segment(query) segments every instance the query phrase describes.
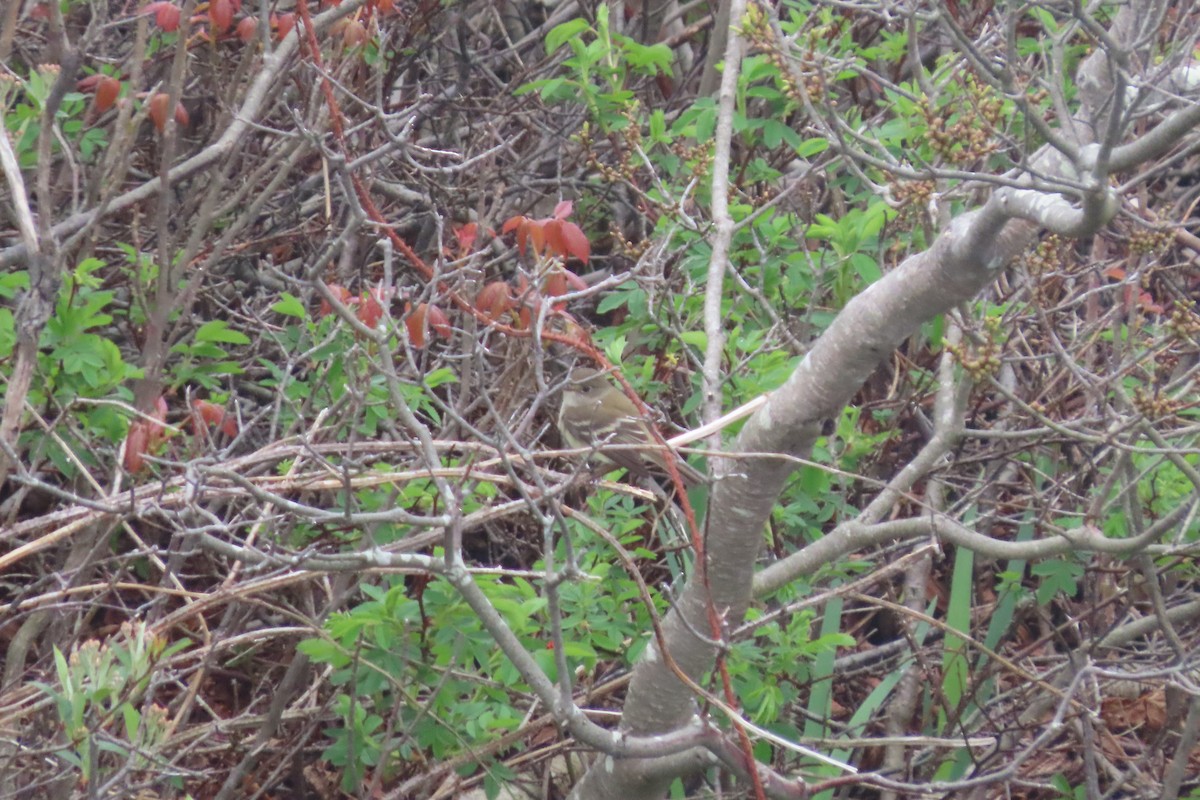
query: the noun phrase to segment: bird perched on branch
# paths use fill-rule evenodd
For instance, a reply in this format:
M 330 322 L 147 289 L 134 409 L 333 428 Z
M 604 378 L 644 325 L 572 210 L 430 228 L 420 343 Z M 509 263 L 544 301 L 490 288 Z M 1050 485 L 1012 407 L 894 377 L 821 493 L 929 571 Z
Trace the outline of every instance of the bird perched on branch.
M 666 446 L 655 438 L 648 423 L 634 403 L 606 380 L 603 373 L 590 367 L 577 367 L 571 371 L 562 398 L 557 424 L 564 443 L 573 448 L 593 448 L 599 458 L 639 476 L 668 476 Z M 706 477 L 677 456 L 675 462 L 684 484 L 690 486 L 706 482 Z

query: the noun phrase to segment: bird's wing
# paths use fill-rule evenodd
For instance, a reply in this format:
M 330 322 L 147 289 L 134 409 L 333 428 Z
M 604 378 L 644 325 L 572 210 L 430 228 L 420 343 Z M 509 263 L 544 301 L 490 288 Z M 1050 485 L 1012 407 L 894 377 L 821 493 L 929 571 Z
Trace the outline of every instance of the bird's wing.
M 641 476 L 660 476 L 669 475 L 666 465 L 666 455 L 649 431 L 644 421 L 638 417 L 623 417 L 613 430 L 603 437 L 599 452 L 613 463 Z M 677 456 L 676 463 L 686 485 L 693 485 L 707 481 L 703 475 L 686 463 L 681 456 Z M 640 445 L 641 449 L 632 449 L 631 445 Z M 603 445 L 618 445 L 622 448 L 607 447 Z

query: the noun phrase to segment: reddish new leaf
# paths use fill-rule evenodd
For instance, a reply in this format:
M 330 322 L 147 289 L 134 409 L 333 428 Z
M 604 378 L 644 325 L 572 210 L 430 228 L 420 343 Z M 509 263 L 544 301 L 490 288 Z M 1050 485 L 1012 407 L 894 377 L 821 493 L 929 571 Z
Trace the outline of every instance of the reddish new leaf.
M 558 203 L 554 209 L 553 218 L 561 220 L 565 219 L 571 215 L 573 211 L 573 201 L 567 200 L 563 200 Z
M 518 231 L 518 237 L 523 232 L 527 238 L 529 244 L 535 254 L 540 254 L 544 252 L 546 245 L 546 238 L 545 221 L 541 220 L 530 220 L 522 229 Z M 521 252 L 524 253 L 524 247 Z
M 368 327 L 374 329 L 383 315 L 383 303 L 385 299 L 384 294 L 380 288 L 375 288 L 365 295 L 357 315 L 360 321 Z
M 352 305 L 357 303 L 357 299 L 352 297 L 348 289 L 338 284 L 328 284 L 327 287 L 337 300 L 344 305 Z M 319 311 L 319 317 L 322 318 L 329 315 L 333 310 L 332 306 L 327 300 L 322 299 Z
M 363 43 L 367 38 L 367 31 L 362 22 L 356 19 L 349 19 L 346 23 L 341 32 L 342 41 L 345 47 L 353 47 Z
M 164 131 L 167 120 L 167 105 L 169 98 L 166 93 L 157 93 L 150 98 L 149 105 L 149 115 L 154 125 L 160 133 Z M 179 126 L 186 126 L 190 120 L 186 110 L 181 103 L 177 101 L 174 111 L 174 119 Z
M 454 233 L 459 245 L 460 253 L 464 255 L 472 250 L 478 237 L 478 223 L 472 222 L 458 227 L 454 229 Z
M 544 278 L 543 290 L 546 295 L 550 297 L 558 297 L 567 293 L 567 278 L 561 269 L 554 269 Z
M 235 31 L 239 39 L 244 43 L 248 43 L 255 38 L 257 31 L 257 18 L 249 16 L 245 16 L 239 21 Z
M 181 9 L 172 3 L 160 0 L 149 4 L 143 9 L 142 14 L 154 14 L 156 25 L 165 32 L 173 32 L 178 29 L 181 16 Z
M 587 283 L 575 273 L 569 270 L 561 270 L 566 277 L 570 291 L 583 291 L 589 288 Z
M 563 221 L 556 218 L 549 219 L 540 221 L 540 227 L 544 236 L 545 247 L 552 254 L 566 259 L 566 247 L 563 235 Z
M 415 310 L 410 312 L 412 304 L 406 304 L 406 315 L 405 323 L 411 345 L 419 350 L 426 346 L 426 329 L 424 324 L 427 304 L 421 303 Z
M 166 440 L 167 432 L 165 422 L 168 411 L 167 403 L 164 397 L 160 396 L 156 399 L 154 409 L 151 415 L 153 421 L 147 421 L 149 435 L 148 444 L 151 448 L 156 447 Z
M 1164 307 L 1160 304 L 1156 302 L 1152 294 L 1145 290 L 1138 291 L 1138 304 L 1143 312 L 1158 314 L 1164 314 Z
M 436 306 L 425 303 L 421 303 L 409 313 L 412 304 L 406 304 L 406 311 L 408 315 L 405 321 L 410 340 L 415 348 L 424 348 L 427 342 L 426 329 L 444 338 L 450 338 L 452 331 L 448 319 L 443 311 Z
M 492 321 L 499 321 L 515 306 L 512 290 L 508 283 L 503 281 L 495 281 L 486 285 L 477 295 L 475 307 Z
M 192 423 L 193 432 L 199 434 L 211 427 L 218 427 L 227 437 L 234 438 L 238 432 L 237 420 L 222 407 L 204 400 L 193 400 Z
M 131 473 L 135 473 L 141 470 L 145 464 L 144 456 L 147 450 L 148 437 L 147 424 L 144 420 L 138 420 L 132 423 L 127 434 L 123 459 L 124 468 Z
M 442 338 L 449 339 L 453 332 L 446 314 L 438 307 L 434 305 L 429 305 L 427 313 L 427 321 L 430 328 Z
M 519 215 L 510 218 L 503 223 L 501 231 L 502 235 L 506 235 L 518 229 L 523 224 L 528 221 L 528 218 L 524 216 Z
M 527 232 L 528 226 L 531 220 L 524 216 L 519 215 L 509 218 L 503 225 L 501 231 L 502 235 L 506 235 L 512 232 L 516 231 L 516 240 L 519 251 L 522 256 L 525 255 L 527 239 Z
M 295 14 L 291 12 L 281 14 L 277 15 L 272 14 L 271 20 L 273 25 L 276 29 L 276 37 L 279 42 L 285 38 L 295 25 Z
M 226 32 L 232 24 L 234 10 L 232 0 L 210 0 L 209 5 L 208 12 L 212 27 L 217 33 L 222 34 Z
M 132 473 L 140 471 L 145 465 L 145 455 L 150 451 L 159 447 L 166 440 L 167 432 L 165 421 L 168 409 L 165 399 L 160 395 L 156 400 L 153 409 L 148 416 L 137 419 L 131 424 L 127 434 L 123 459 L 123 464 L 126 470 Z
M 560 297 L 571 292 L 587 288 L 587 284 L 575 274 L 565 269 L 555 268 L 545 277 L 543 285 L 543 293 L 549 297 Z M 553 306 L 554 312 L 562 312 L 566 307 L 566 302 L 556 302 Z
M 76 89 L 81 92 L 91 92 L 95 90 L 100 79 L 105 76 L 101 73 L 94 73 L 83 78 L 77 81 L 76 85 Z
M 590 244 L 585 234 L 575 223 L 564 220 L 561 224 L 561 235 L 563 247 L 561 254 L 565 256 L 572 256 L 585 263 L 589 261 L 590 251 Z
M 97 111 L 102 112 L 106 111 L 114 105 L 120 93 L 121 83 L 117 78 L 106 75 L 102 75 L 96 85 L 96 92 L 93 102 Z

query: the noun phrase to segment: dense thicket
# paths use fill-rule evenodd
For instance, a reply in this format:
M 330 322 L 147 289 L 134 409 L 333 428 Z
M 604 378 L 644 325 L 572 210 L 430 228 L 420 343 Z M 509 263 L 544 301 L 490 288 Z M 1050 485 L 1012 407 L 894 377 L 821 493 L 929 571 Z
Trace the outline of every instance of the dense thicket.
M 0 12 L 0 300 L 0 797 L 458 797 L 475 790 L 547 797 L 775 796 L 1200 797 L 1197 546 L 1200 529 L 1200 319 L 1197 11 L 1187 2 L 976 4 L 906 2 L 644 3 L 347 0 L 341 3 L 24 1 Z M 682 496 L 671 480 L 620 479 L 562 446 L 554 421 L 569 366 L 609 367 L 665 438 L 705 425 L 683 456 L 713 479 Z

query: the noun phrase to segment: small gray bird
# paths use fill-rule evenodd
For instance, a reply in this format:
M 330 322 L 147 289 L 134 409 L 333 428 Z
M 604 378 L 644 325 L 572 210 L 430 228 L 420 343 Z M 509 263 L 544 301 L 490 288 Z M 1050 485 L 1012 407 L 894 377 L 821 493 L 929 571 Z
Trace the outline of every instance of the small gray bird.
M 577 367 L 571 371 L 562 399 L 557 424 L 564 442 L 571 448 L 596 448 L 599 458 L 639 476 L 667 476 L 664 448 L 653 436 L 648 425 L 633 402 L 622 392 L 610 384 L 601 372 L 589 367 Z M 708 481 L 705 476 L 677 456 L 675 462 L 685 485 L 691 486 Z M 643 445 L 642 449 L 635 449 L 630 445 Z

